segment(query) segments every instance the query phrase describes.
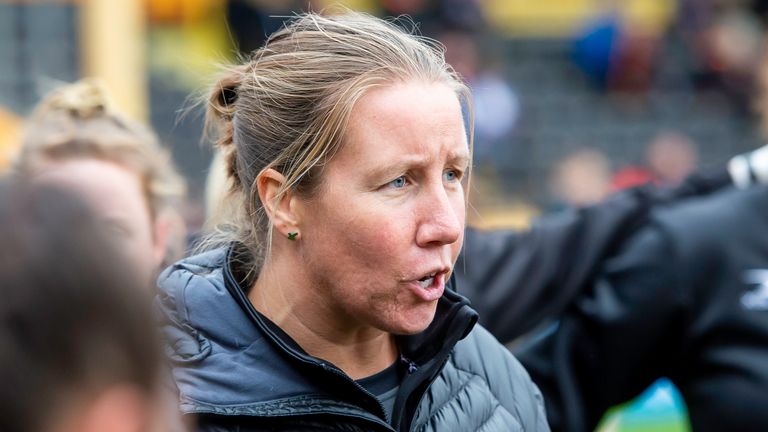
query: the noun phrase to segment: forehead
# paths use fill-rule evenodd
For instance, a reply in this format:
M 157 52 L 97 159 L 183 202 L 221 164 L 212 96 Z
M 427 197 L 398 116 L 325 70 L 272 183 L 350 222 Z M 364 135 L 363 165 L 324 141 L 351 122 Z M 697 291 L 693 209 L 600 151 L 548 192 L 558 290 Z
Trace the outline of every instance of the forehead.
M 338 157 L 363 158 L 367 156 L 382 158 L 388 153 L 401 154 L 405 152 L 438 152 L 464 155 L 469 153 L 460 102 L 456 92 L 446 84 L 411 81 L 374 88 L 368 91 L 353 108 L 345 135 L 344 145 Z
M 83 158 L 43 162 L 37 168 L 35 182 L 55 184 L 71 190 L 86 199 L 100 214 L 118 217 L 130 217 L 136 211 L 143 211 L 147 205 L 142 183 L 139 175 L 127 168 L 115 163 L 97 159 Z

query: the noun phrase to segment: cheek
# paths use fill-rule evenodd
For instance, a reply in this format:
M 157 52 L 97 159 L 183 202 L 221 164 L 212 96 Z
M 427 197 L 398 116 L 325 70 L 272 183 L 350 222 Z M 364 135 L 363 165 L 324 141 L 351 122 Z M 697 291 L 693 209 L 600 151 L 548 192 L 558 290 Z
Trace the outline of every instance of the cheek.
M 343 252 L 343 257 L 356 262 L 357 268 L 380 269 L 391 263 L 404 253 L 407 245 L 407 218 L 402 215 L 393 214 L 392 210 L 385 207 L 372 205 L 347 207 L 343 210 L 334 214 L 328 214 L 326 220 L 335 220 L 339 222 L 332 224 L 324 224 L 331 229 L 323 229 L 324 234 L 318 240 L 324 244 L 324 248 L 331 254 L 337 256 Z
M 461 231 L 460 236 L 456 243 L 452 246 L 460 250 L 463 243 L 464 231 L 466 227 L 466 215 L 467 207 L 465 198 L 462 190 L 461 194 L 458 194 L 452 201 L 453 209 L 457 219 L 461 227 Z

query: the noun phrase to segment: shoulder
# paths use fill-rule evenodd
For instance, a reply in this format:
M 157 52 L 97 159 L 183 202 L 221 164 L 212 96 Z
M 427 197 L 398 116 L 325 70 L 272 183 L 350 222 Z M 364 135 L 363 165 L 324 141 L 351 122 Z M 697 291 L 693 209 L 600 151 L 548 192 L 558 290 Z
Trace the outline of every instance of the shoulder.
M 476 325 L 469 335 L 458 343 L 455 348 L 450 362 L 457 368 L 479 376 L 486 380 L 491 386 L 491 390 L 496 392 L 496 387 L 500 387 L 498 393 L 503 396 L 508 396 L 516 398 L 522 396 L 531 396 L 528 392 L 532 384 L 529 375 L 523 367 L 507 348 L 503 345 L 481 325 Z M 504 395 L 507 390 L 521 390 L 519 395 L 510 394 Z M 514 386 L 508 386 L 511 382 Z
M 768 221 L 764 216 L 764 210 L 768 208 L 768 188 L 755 187 L 745 190 L 728 188 L 714 194 L 687 199 L 654 209 L 648 222 L 623 243 L 621 247 L 609 262 L 608 267 L 624 268 L 626 263 L 634 264 L 638 268 L 671 267 L 689 259 L 700 260 L 709 257 L 713 259 L 722 258 L 723 246 L 754 236 L 755 228 L 765 225 Z
M 233 322 L 242 323 L 243 319 L 235 320 L 235 317 L 240 317 L 244 314 L 225 285 L 223 269 L 227 259 L 227 248 L 220 248 L 181 260 L 164 270 L 158 279 L 158 293 L 155 303 L 163 323 L 163 330 L 173 349 L 172 359 L 180 361 L 198 360 L 210 352 L 209 338 L 228 340 L 232 334 L 242 333 L 233 330 L 247 327 L 243 325 L 225 327 L 220 317 L 232 317 Z
M 673 205 L 662 207 L 654 211 L 649 225 L 640 236 L 648 254 L 659 252 L 659 259 L 664 256 L 661 252 L 667 252 L 669 256 L 676 257 L 677 264 L 684 265 L 688 262 L 698 262 L 700 266 L 711 265 L 716 266 L 720 263 L 728 261 L 734 248 L 741 248 L 756 241 L 764 242 L 768 219 L 764 217 L 768 206 L 768 188 L 759 186 L 744 190 L 729 188 L 711 195 L 689 199 Z
M 519 361 L 483 327 L 477 324 L 468 336 L 457 344 L 447 365 L 440 378 L 448 393 L 455 400 L 465 397 L 472 402 L 466 405 L 473 407 L 471 415 L 485 423 L 499 422 L 503 424 L 519 423 L 522 430 L 548 430 L 541 394 Z M 451 400 L 445 400 L 444 407 L 450 406 Z
M 226 261 L 227 253 L 228 249 L 224 247 L 211 250 L 178 261 L 167 268 L 162 272 L 158 278 L 158 287 L 164 292 L 171 293 L 175 290 L 192 282 L 201 282 L 201 279 L 221 279 L 220 273 Z
M 227 254 L 227 248 L 219 248 L 183 259 L 166 268 L 160 275 L 157 281 L 158 295 L 161 305 L 169 307 L 173 305 L 180 306 L 180 304 L 196 297 L 208 297 L 212 292 L 218 292 L 222 294 L 226 291 L 223 281 L 223 268 L 226 262 Z
M 716 236 L 723 231 L 712 228 L 717 227 L 728 227 L 737 228 L 746 222 L 758 221 L 765 218 L 761 212 L 768 208 L 768 187 L 757 186 L 745 190 L 729 188 L 714 194 L 685 200 L 673 205 L 661 207 L 653 213 L 653 222 L 669 230 L 695 233 L 705 238 Z

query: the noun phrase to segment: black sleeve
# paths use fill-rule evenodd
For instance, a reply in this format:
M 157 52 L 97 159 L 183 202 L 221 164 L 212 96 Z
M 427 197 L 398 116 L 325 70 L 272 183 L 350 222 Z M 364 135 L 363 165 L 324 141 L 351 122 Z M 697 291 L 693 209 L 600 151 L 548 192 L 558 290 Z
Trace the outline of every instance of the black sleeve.
M 579 296 L 557 323 L 540 337 L 527 341 L 514 352 L 544 394 L 548 419 L 553 430 L 572 431 L 593 431 L 608 408 L 636 396 L 657 378 L 674 373 L 677 367 L 674 359 L 680 358 L 686 315 L 687 290 L 678 279 L 679 266 L 673 244 L 660 229 L 652 224 L 637 233 L 619 254 L 605 262 L 605 266 L 590 288 Z
M 682 185 L 675 188 L 658 188 L 648 185 L 635 188 L 615 194 L 600 204 L 538 218 L 527 232 L 516 232 L 505 230 L 483 231 L 467 228 L 464 247 L 456 265 L 457 289 L 471 300 L 473 307 L 480 313 L 480 322 L 504 344 L 529 331 L 544 321 L 561 313 L 577 294 L 590 285 L 599 265 L 619 247 L 623 241 L 645 223 L 649 210 L 656 205 L 698 195 L 704 195 L 731 184 L 730 177 L 724 168 L 692 174 Z

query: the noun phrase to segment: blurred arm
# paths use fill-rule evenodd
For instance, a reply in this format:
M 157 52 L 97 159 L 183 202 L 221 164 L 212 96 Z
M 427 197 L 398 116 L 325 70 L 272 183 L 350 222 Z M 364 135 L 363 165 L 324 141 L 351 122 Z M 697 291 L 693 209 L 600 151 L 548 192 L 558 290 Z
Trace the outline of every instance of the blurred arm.
M 480 315 L 480 322 L 503 343 L 508 342 L 561 313 L 580 292 L 591 286 L 599 266 L 620 247 L 624 240 L 645 224 L 650 209 L 655 206 L 694 196 L 703 195 L 733 184 L 725 166 L 711 171 L 702 171 L 689 176 L 680 186 L 673 188 L 658 188 L 652 185 L 645 185 L 617 193 L 597 205 L 567 211 L 538 218 L 529 230 L 522 232 L 503 230 L 484 231 L 468 228 L 465 235 L 465 244 L 456 266 L 457 287 L 460 293 L 468 297 Z
M 672 244 L 659 229 L 651 226 L 638 233 L 620 254 L 606 262 L 604 270 L 588 291 L 579 296 L 559 322 L 542 337 L 528 342 L 515 353 L 543 393 L 546 404 L 548 419 L 553 430 L 574 431 L 593 431 L 608 408 L 634 398 L 656 379 L 674 372 L 674 359 L 680 358 L 687 306 L 686 290 L 677 278 L 678 267 Z

